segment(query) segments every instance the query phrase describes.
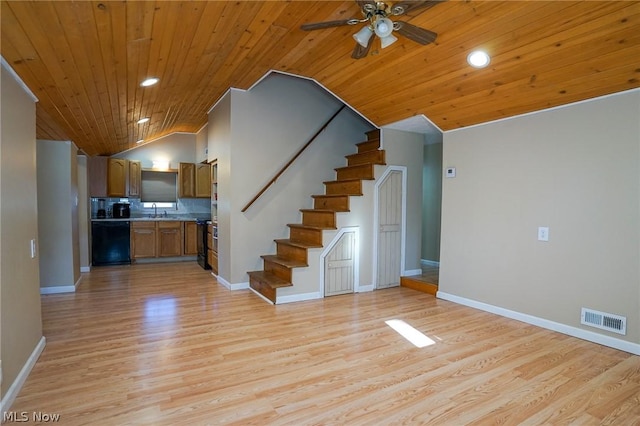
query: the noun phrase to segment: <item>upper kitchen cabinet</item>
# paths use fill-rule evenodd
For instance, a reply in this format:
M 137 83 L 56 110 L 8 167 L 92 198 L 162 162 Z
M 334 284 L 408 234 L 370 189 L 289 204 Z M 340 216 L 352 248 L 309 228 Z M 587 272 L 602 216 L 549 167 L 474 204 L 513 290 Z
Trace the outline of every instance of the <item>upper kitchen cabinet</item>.
M 108 157 L 98 156 L 88 157 L 89 192 L 91 197 L 107 197 L 107 165 Z
M 139 198 L 141 195 L 141 161 L 129 160 L 128 191 L 128 196 L 134 198 Z
M 211 198 L 211 165 L 207 163 L 200 163 L 196 165 L 196 179 L 195 196 L 198 198 Z
M 178 178 L 179 182 L 179 198 L 211 198 L 211 165 L 206 163 L 200 163 L 196 164 L 192 163 L 180 163 L 179 166 Z
M 178 177 L 179 183 L 178 194 L 179 198 L 195 198 L 195 164 L 191 163 L 184 163 L 180 162 L 179 164 Z
M 113 158 L 109 158 L 107 162 L 107 196 L 112 197 L 123 197 L 127 196 L 127 187 L 128 161 L 125 159 Z

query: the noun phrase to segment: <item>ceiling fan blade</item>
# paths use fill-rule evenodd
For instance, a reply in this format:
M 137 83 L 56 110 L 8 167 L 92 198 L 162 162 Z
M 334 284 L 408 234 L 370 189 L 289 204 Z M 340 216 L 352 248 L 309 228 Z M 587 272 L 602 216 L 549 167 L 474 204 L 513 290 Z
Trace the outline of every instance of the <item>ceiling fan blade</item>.
M 396 21 L 394 26 L 394 30 L 400 34 L 420 44 L 425 45 L 434 42 L 438 36 L 435 32 L 421 28 L 409 23 L 401 21 Z
M 417 9 L 421 9 L 430 8 L 447 0 L 414 1 L 408 0 L 399 2 L 393 5 L 391 9 L 393 15 L 400 15 Z
M 367 56 L 372 45 L 375 37 L 372 36 L 369 40 L 366 47 L 364 47 L 358 43 L 356 43 L 356 45 L 352 53 L 351 57 L 354 59 L 361 59 Z
M 352 19 L 344 19 L 346 20 L 324 21 L 326 22 L 310 23 L 301 25 L 300 29 L 307 31 L 336 27 L 344 25 L 353 25 L 359 21 Z

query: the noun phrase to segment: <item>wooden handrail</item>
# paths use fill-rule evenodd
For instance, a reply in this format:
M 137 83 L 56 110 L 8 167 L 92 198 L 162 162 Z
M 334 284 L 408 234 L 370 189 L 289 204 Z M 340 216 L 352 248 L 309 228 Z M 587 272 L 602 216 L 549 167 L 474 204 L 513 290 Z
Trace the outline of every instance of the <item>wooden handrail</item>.
M 274 183 L 287 169 L 306 149 L 319 135 L 336 117 L 345 107 L 347 105 L 343 104 L 313 136 L 309 140 L 279 171 L 253 198 L 241 211 L 243 213 Z

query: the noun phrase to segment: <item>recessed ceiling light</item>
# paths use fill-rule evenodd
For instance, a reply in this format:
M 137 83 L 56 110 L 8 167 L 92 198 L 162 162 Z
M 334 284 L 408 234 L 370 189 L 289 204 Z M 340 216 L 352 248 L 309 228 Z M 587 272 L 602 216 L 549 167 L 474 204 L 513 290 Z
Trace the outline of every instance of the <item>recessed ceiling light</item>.
M 142 87 L 148 87 L 154 85 L 159 82 L 159 78 L 158 78 L 152 77 L 154 78 L 149 78 L 143 81 L 141 84 Z
M 467 62 L 472 66 L 476 68 L 483 68 L 487 66 L 490 62 L 490 57 L 485 51 L 477 50 L 470 53 L 467 57 Z
M 142 124 L 147 122 L 151 119 L 148 117 L 144 117 L 137 121 L 137 124 Z

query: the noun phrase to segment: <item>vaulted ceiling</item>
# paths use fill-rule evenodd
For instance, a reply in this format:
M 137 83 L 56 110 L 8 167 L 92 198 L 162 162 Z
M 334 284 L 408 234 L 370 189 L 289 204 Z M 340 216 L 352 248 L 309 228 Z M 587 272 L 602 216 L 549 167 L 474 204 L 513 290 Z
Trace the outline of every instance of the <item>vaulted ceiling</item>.
M 197 132 L 207 123 L 207 111 L 230 87 L 247 89 L 271 69 L 313 78 L 379 127 L 422 114 L 443 131 L 640 87 L 640 1 L 448 1 L 427 9 L 419 9 L 402 16 L 403 20 L 438 33 L 435 43 L 422 46 L 400 35 L 399 41 L 383 50 L 376 41 L 367 57 L 357 60 L 350 58 L 355 43 L 352 36 L 362 25 L 336 27 L 307 32 L 299 29 L 305 23 L 363 16 L 355 1 L 42 1 L 1 1 L 1 55 L 38 98 L 36 123 L 38 139 L 71 140 L 89 155 L 109 155 L 134 147 L 139 139 L 151 140 L 175 132 Z M 469 51 L 482 47 L 493 57 L 488 68 L 474 70 L 465 62 Z M 160 77 L 158 85 L 144 89 L 139 83 L 148 76 Z M 136 124 L 141 117 L 151 117 L 149 123 Z

